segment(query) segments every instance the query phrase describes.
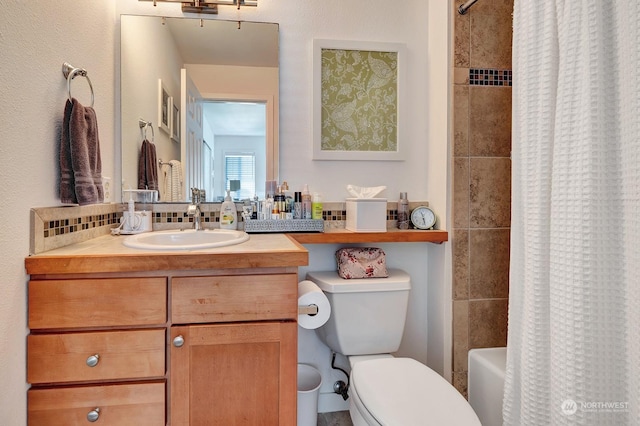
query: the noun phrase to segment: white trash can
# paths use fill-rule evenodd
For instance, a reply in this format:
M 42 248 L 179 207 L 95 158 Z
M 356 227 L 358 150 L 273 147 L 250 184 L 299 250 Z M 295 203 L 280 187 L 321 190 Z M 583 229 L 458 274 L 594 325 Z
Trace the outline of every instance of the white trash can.
M 297 373 L 297 426 L 317 426 L 318 404 L 319 391 L 322 381 L 320 372 L 315 368 L 306 364 L 298 364 Z

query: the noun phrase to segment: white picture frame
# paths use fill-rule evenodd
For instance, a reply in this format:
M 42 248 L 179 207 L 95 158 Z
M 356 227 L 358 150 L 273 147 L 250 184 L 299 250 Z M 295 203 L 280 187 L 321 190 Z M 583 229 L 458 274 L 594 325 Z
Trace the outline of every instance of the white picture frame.
M 162 79 L 158 79 L 158 127 L 165 132 L 170 135 L 171 133 L 170 127 L 171 125 L 171 97 L 168 91 L 164 85 Z
M 313 94 L 312 98 L 313 124 L 312 153 L 313 160 L 331 160 L 404 161 L 406 155 L 402 138 L 406 135 L 405 124 L 406 45 L 399 43 L 314 39 L 313 44 Z
M 180 113 L 179 108 L 174 100 L 173 96 L 171 99 L 171 127 L 170 125 L 171 133 L 171 140 L 177 143 L 180 143 Z

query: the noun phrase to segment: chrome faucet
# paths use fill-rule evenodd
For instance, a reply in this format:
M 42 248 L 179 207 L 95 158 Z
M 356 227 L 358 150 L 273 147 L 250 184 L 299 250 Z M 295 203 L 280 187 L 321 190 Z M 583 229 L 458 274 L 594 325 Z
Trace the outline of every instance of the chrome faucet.
M 201 221 L 201 213 L 200 206 L 201 198 L 204 197 L 204 191 L 197 188 L 191 188 L 191 203 L 188 207 L 187 211 L 187 215 L 194 218 L 193 221 L 193 229 L 197 231 L 204 230 Z

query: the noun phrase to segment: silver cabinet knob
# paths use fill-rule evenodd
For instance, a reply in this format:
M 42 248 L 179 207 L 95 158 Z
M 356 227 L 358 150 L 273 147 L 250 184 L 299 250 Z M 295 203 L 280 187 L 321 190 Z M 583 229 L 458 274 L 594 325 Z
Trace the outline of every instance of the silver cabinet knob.
M 95 410 L 90 411 L 87 415 L 87 420 L 90 422 L 96 422 L 99 418 L 100 413 L 100 409 L 98 408 L 93 409 Z
M 178 335 L 173 339 L 173 343 L 175 347 L 182 347 L 184 344 L 184 339 L 182 335 Z
M 95 354 L 88 357 L 86 361 L 86 365 L 90 367 L 95 367 L 98 363 L 100 358 L 99 354 Z

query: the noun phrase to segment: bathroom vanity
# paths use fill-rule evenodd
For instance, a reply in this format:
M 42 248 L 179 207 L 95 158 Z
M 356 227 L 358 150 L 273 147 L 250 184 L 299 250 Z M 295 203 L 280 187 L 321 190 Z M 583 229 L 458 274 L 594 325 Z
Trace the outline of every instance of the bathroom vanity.
M 29 275 L 28 318 L 30 333 L 27 339 L 27 380 L 32 386 L 28 393 L 28 425 L 71 425 L 97 421 L 105 425 L 138 425 L 241 424 L 296 425 L 297 311 L 297 267 L 308 264 L 308 253 L 300 244 L 283 234 L 273 235 L 252 235 L 250 240 L 240 245 L 190 252 L 144 251 L 123 247 L 121 237 L 106 236 L 26 258 L 26 267 Z
M 30 278 L 28 296 L 27 381 L 32 385 L 28 392 L 28 425 L 73 425 L 99 421 L 105 425 L 138 425 L 241 424 L 296 425 L 297 297 L 298 267 L 309 264 L 308 253 L 302 244 L 425 242 L 439 243 L 447 241 L 447 231 L 393 231 L 377 233 L 358 233 L 337 229 L 322 233 L 274 234 L 270 235 L 252 234 L 249 241 L 236 245 L 197 251 L 148 251 L 125 247 L 121 237 L 107 235 L 33 255 L 24 260 Z

